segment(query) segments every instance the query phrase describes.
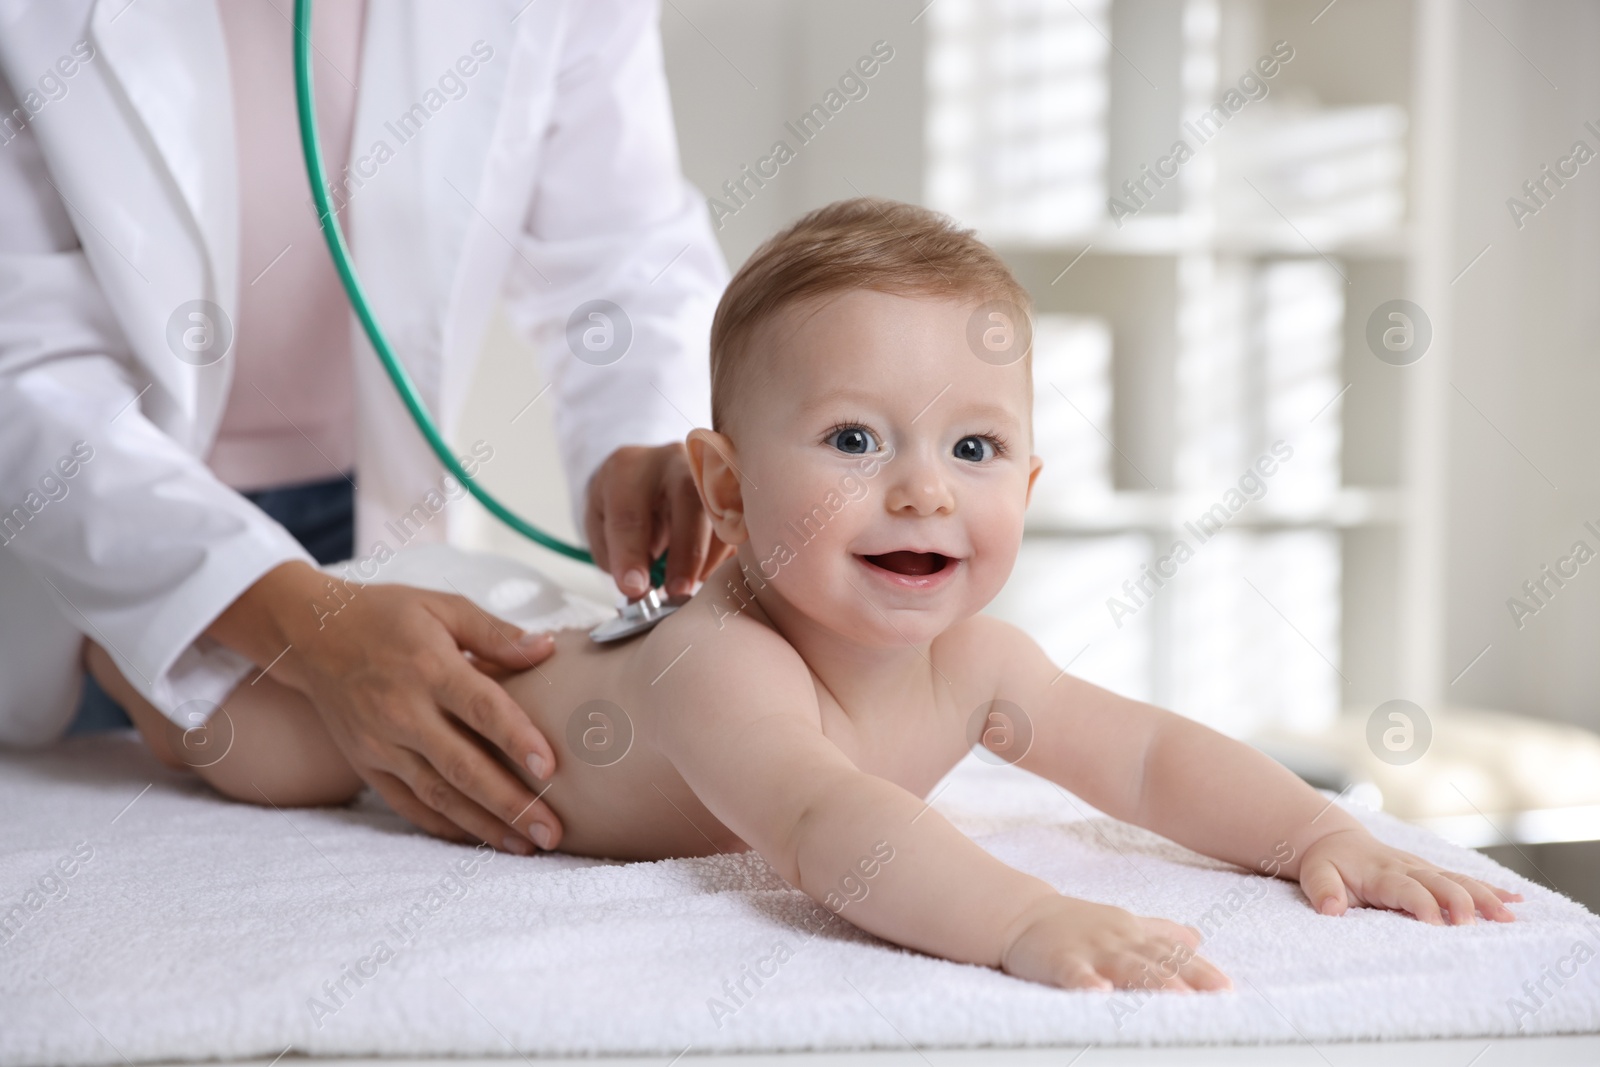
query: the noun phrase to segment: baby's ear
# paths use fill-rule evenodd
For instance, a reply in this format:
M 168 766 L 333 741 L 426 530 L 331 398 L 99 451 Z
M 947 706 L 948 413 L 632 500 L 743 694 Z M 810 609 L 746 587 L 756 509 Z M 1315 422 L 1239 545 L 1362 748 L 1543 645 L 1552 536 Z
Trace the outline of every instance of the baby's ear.
M 716 535 L 726 545 L 735 546 L 749 539 L 744 520 L 743 494 L 738 472 L 735 466 L 733 443 L 725 434 L 697 427 L 690 432 L 685 441 L 687 457 L 692 476 Z
M 1043 462 L 1041 457 L 1035 454 L 1030 457 L 1030 470 L 1028 484 L 1025 499 L 1025 510 L 1031 503 L 1031 496 Z

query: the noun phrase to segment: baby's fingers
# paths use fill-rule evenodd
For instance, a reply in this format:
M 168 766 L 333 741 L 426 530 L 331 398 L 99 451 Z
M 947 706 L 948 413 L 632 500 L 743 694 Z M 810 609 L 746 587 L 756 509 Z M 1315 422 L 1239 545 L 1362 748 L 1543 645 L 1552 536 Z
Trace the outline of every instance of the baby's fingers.
M 1406 911 L 1421 921 L 1434 925 L 1445 925 L 1438 903 L 1429 889 L 1408 874 L 1392 871 L 1380 876 L 1374 886 L 1374 892 L 1367 894 L 1369 901 L 1391 909 Z
M 1194 958 L 1188 946 L 1163 940 L 1147 942 L 1105 955 L 1097 963 L 1097 970 L 1112 979 L 1118 988 L 1151 990 L 1162 989 L 1189 992 L 1193 991 L 1181 974 L 1183 963 Z
M 1054 977 L 1054 983 L 1062 988 L 1073 989 L 1086 989 L 1111 992 L 1114 988 L 1112 981 L 1097 971 L 1086 962 L 1074 961 L 1063 966 Z
M 1192 988 L 1197 991 L 1231 991 L 1234 987 L 1230 979 L 1214 965 L 1200 956 L 1190 956 L 1182 965 L 1179 976 Z
M 1476 908 L 1488 919 L 1507 922 L 1515 920 L 1515 915 L 1502 903 L 1502 899 L 1514 896 L 1520 900 L 1520 894 L 1509 894 L 1493 886 L 1454 872 L 1444 871 L 1444 876 L 1456 882 L 1470 895 Z
M 1449 921 L 1451 925 L 1475 924 L 1475 900 L 1465 887 L 1442 871 L 1423 869 L 1412 871 L 1412 877 L 1423 884 L 1435 896 L 1436 902 L 1449 911 Z
M 1235 989 L 1226 975 L 1195 954 L 1195 945 L 1186 941 L 1174 942 L 1164 936 L 1140 946 L 1150 967 L 1174 989 L 1192 990 L 1199 992 L 1222 989 Z M 1190 926 L 1184 926 L 1185 931 L 1193 931 L 1197 943 L 1201 933 Z
M 1300 873 L 1300 881 L 1304 894 L 1318 912 L 1327 915 L 1341 915 L 1347 908 L 1348 904 L 1343 877 L 1332 863 L 1326 860 L 1315 860 L 1306 864 Z
M 1187 945 L 1192 949 L 1199 948 L 1201 937 L 1199 930 L 1192 926 L 1157 917 L 1140 916 L 1139 918 L 1147 935 L 1154 938 L 1169 938 Z

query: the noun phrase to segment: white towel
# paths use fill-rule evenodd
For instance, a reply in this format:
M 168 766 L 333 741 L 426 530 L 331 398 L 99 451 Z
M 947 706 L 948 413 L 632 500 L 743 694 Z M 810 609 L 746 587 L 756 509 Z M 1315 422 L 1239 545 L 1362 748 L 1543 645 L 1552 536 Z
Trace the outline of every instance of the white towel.
M 162 769 L 129 733 L 73 741 L 42 755 L 0 754 L 0 923 L 0 1023 L 0 1064 L 105 1064 L 147 1060 L 273 1057 L 289 1048 L 313 1055 L 458 1056 L 867 1048 L 986 1045 L 1254 1043 L 1571 1033 L 1600 1029 L 1600 921 L 1576 904 L 1475 854 L 1384 815 L 1351 809 L 1383 839 L 1437 862 L 1525 893 L 1516 923 L 1434 928 L 1399 914 L 1358 908 L 1339 918 L 1314 915 L 1295 884 L 1245 873 L 1098 814 L 1053 786 L 1017 770 L 968 759 L 952 774 L 934 804 L 995 855 L 1076 895 L 1203 927 L 1203 952 L 1234 978 L 1235 993 L 1198 995 L 1065 992 L 903 950 L 834 919 L 814 935 L 816 908 L 754 853 L 625 865 L 557 856 L 491 857 L 414 832 L 371 797 L 348 809 L 278 811 L 220 800 L 196 779 Z

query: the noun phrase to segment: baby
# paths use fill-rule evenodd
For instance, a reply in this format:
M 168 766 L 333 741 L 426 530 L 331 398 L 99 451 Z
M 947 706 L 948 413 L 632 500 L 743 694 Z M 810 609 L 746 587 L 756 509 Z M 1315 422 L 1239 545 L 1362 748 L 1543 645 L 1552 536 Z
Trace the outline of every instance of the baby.
M 1023 630 L 979 613 L 1004 585 L 1017 558 L 1027 504 L 1042 462 L 1032 448 L 1029 298 L 994 252 L 944 217 L 913 205 L 859 198 L 814 211 L 764 244 L 731 280 L 712 325 L 713 430 L 693 429 L 685 443 L 697 487 L 718 538 L 737 549 L 683 607 L 640 638 L 602 647 L 580 630 L 560 631 L 550 660 L 500 681 L 554 745 L 558 765 L 545 780 L 522 775 L 563 821 L 563 852 L 643 861 L 755 848 L 786 880 L 865 930 L 909 948 L 1063 987 L 1227 990 L 1232 982 L 1200 955 L 1197 929 L 1064 895 L 1042 880 L 1007 866 L 962 834 L 923 799 L 975 743 L 1079 796 L 1100 811 L 1241 867 L 1299 882 L 1312 907 L 1335 916 L 1352 904 L 1401 910 L 1432 924 L 1512 920 L 1511 894 L 1380 843 L 1358 821 L 1259 751 L 1180 716 L 1067 676 Z M 239 743 L 203 775 L 228 796 L 261 803 L 254 782 L 291 764 L 321 802 L 349 799 L 361 785 L 302 696 L 267 679 L 238 690 L 227 706 L 235 729 L 259 715 L 294 733 L 296 752 Z M 171 760 L 165 721 L 92 649 L 90 662 L 160 755 Z

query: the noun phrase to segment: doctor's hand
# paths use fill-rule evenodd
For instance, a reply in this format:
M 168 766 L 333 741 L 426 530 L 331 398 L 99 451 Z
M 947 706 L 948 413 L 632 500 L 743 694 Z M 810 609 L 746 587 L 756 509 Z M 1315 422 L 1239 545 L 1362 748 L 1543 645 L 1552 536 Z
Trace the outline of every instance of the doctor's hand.
M 596 565 L 611 575 L 621 591 L 634 601 L 648 592 L 650 565 L 665 547 L 668 553 L 665 583 L 667 596 L 689 592 L 734 551 L 715 536 L 690 472 L 684 443 L 677 442 L 660 446 L 625 446 L 614 451 L 592 475 L 586 492 L 585 531 Z
M 517 703 L 479 667 L 524 670 L 548 658 L 554 648 L 550 634 L 531 634 L 486 614 L 466 598 L 397 584 L 363 585 L 344 582 L 337 595 L 343 606 L 333 614 L 313 608 L 330 603 L 329 576 L 301 560 L 276 566 L 239 597 L 207 630 L 208 635 L 263 665 L 270 664 L 274 679 L 307 695 L 352 768 L 402 816 L 436 836 L 467 842 L 481 841 L 523 855 L 558 843 L 563 832 L 556 815 L 486 749 L 492 746 L 542 779 L 555 769 L 553 749 Z

